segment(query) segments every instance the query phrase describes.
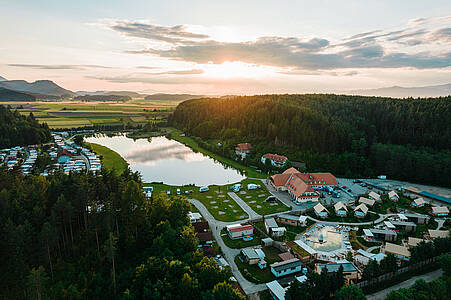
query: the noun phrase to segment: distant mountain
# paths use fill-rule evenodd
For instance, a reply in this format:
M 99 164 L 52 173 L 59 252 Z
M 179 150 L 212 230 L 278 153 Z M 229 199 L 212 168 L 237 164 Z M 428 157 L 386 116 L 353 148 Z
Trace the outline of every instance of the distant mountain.
M 1 76 L 0 77 L 0 81 L 7 81 L 7 79 Z
M 381 88 L 374 89 L 358 90 L 351 91 L 349 94 L 358 95 L 372 96 L 391 97 L 401 98 L 412 97 L 433 97 L 446 96 L 451 95 L 451 82 L 450 84 L 438 85 L 433 86 L 413 87 L 403 87 L 397 86 Z
M 82 96 L 89 95 L 103 95 L 109 92 L 107 91 L 92 91 L 94 92 L 90 91 L 76 91 L 75 93 Z
M 52 81 L 46 80 L 40 80 L 30 83 L 26 81 L 22 80 L 12 80 L 8 81 L 0 81 L 0 87 L 16 91 L 23 92 L 27 92 L 44 95 L 63 96 L 67 95 L 71 96 L 76 95 L 71 91 L 63 88 L 56 84 Z
M 129 96 L 125 95 L 84 95 L 82 96 L 77 96 L 73 98 L 74 100 L 83 101 L 103 101 L 101 102 L 108 101 L 128 101 L 133 99 Z
M 82 96 L 91 95 L 105 95 L 124 96 L 128 96 L 132 98 L 143 98 L 148 95 L 144 94 L 141 94 L 136 92 L 130 91 L 96 91 L 92 92 L 88 91 L 78 91 L 75 93 Z
M 31 101 L 36 101 L 36 97 L 32 95 L 21 92 L 10 90 L 3 88 L 0 87 L 0 101 L 28 101 L 33 102 Z
M 145 100 L 164 100 L 179 101 L 183 101 L 193 99 L 203 98 L 206 96 L 202 95 L 180 94 L 170 94 L 159 93 L 155 94 L 149 95 L 145 97 Z

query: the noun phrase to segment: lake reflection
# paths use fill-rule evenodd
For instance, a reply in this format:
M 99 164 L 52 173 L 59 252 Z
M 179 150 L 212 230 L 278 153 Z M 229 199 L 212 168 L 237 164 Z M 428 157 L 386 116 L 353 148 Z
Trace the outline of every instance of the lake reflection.
M 198 186 L 214 184 L 226 184 L 240 181 L 245 178 L 236 170 L 232 168 L 227 168 L 212 159 L 200 153 L 195 153 L 188 147 L 176 141 L 167 139 L 166 137 L 156 137 L 152 138 L 150 143 L 147 139 L 140 139 L 134 140 L 123 135 L 109 137 L 105 135 L 97 135 L 93 137 L 86 138 L 86 141 L 99 144 L 107 147 L 119 153 L 129 164 L 131 169 L 141 173 L 144 182 L 162 182 L 172 185 L 180 185 L 193 183 Z

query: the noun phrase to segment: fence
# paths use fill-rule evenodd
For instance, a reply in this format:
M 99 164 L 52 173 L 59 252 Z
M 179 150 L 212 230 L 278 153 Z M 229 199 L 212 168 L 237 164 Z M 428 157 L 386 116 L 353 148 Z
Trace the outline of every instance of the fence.
M 431 258 L 424 261 L 409 265 L 405 267 L 399 269 L 394 272 L 384 274 L 377 277 L 354 284 L 354 286 L 361 288 L 368 286 L 374 285 L 391 279 L 394 278 L 399 275 L 409 271 L 413 271 L 421 268 L 427 265 L 429 265 L 435 262 L 439 259 L 439 255 L 438 257 Z

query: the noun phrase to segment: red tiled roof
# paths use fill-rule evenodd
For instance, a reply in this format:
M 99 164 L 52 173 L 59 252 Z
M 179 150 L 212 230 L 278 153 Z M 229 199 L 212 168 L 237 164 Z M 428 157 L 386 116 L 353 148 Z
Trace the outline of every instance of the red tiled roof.
M 241 151 L 250 151 L 252 149 L 252 145 L 249 143 L 239 143 L 241 144 L 237 144 L 236 150 Z
M 72 155 L 68 150 L 64 149 L 63 149 L 59 151 L 57 155 L 58 158 L 62 156 L 68 156 L 72 157 Z
M 291 167 L 290 168 L 286 170 L 281 174 L 289 174 L 302 173 L 296 169 L 297 168 Z
M 275 186 L 284 186 L 287 182 L 288 180 L 291 176 L 291 174 L 276 174 L 272 176 L 271 175 L 271 180 Z
M 263 155 L 263 156 L 266 160 L 267 158 L 271 160 L 283 163 L 284 162 L 287 160 L 287 157 L 275 154 L 268 153 Z
M 313 188 L 305 183 L 304 181 L 297 176 L 296 175 L 298 174 L 292 174 L 290 178 L 286 184 L 287 188 L 292 192 L 294 196 L 298 197 L 305 193 L 306 192 L 314 192 Z
M 253 229 L 253 226 L 251 225 L 240 225 L 242 226 L 238 226 L 230 228 L 229 229 L 230 232 L 237 232 L 247 230 Z

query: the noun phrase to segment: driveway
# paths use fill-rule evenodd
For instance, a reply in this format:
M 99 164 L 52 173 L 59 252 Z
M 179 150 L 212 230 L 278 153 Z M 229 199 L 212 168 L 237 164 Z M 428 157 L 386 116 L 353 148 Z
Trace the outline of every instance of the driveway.
M 408 288 L 412 286 L 415 282 L 415 281 L 419 279 L 423 279 L 427 282 L 433 281 L 434 280 L 438 278 L 443 275 L 443 270 L 440 269 L 435 271 L 421 275 L 413 277 L 407 280 L 388 288 L 372 294 L 366 296 L 368 300 L 382 300 L 386 298 L 389 293 L 393 290 L 397 290 L 403 288 Z
M 235 193 L 233 192 L 228 192 L 228 195 L 245 211 L 249 216 L 251 220 L 261 219 L 261 215 L 257 214 L 250 206 Z

